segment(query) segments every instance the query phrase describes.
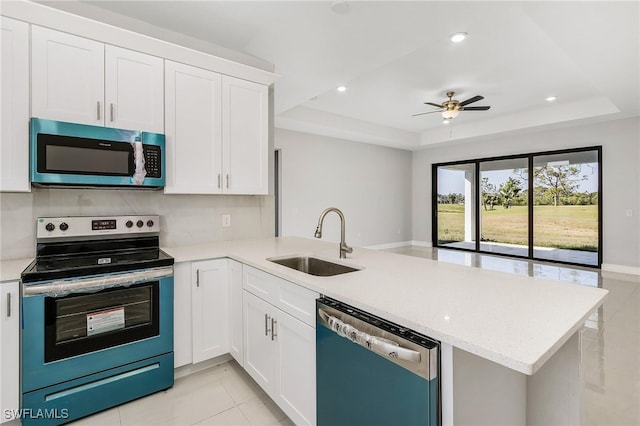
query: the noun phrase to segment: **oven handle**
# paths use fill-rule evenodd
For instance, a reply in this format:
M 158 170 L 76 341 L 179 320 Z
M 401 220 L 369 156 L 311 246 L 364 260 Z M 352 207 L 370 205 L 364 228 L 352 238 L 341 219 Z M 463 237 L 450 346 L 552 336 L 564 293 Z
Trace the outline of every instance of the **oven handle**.
M 74 293 L 85 293 L 96 292 L 107 288 L 120 287 L 124 287 L 144 282 L 152 281 L 173 276 L 173 267 L 162 267 L 110 275 L 97 276 L 75 279 L 58 280 L 45 283 L 46 284 L 24 285 L 23 292 L 24 296 L 44 295 L 55 297 L 59 297 Z

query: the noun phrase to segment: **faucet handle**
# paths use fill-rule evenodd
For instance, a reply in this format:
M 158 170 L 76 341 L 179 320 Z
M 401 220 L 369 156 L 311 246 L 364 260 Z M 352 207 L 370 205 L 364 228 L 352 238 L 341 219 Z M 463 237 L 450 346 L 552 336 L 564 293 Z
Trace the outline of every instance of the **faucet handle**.
M 344 243 L 341 242 L 340 245 L 340 258 L 346 258 L 346 254 L 348 253 L 352 253 L 353 252 L 353 248 Z

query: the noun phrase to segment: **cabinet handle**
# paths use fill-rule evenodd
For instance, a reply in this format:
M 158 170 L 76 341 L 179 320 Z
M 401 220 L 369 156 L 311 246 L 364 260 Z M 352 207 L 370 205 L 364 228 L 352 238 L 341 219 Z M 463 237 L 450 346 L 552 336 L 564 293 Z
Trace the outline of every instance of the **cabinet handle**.
M 11 293 L 7 293 L 7 318 L 11 317 Z
M 114 120 L 114 104 L 112 103 L 110 103 L 110 121 L 113 122 Z
M 100 101 L 97 101 L 97 120 L 100 120 L 101 118 L 101 108 Z
M 199 286 L 199 269 L 197 269 L 196 272 L 196 282 L 198 288 Z
M 229 183 L 230 181 L 229 174 L 226 174 L 226 188 L 229 189 Z
M 278 321 L 273 318 L 271 318 L 271 338 L 272 342 L 277 336 L 276 330 L 277 322 Z
M 268 334 L 270 331 L 268 327 L 268 324 L 269 318 L 268 314 L 265 314 L 265 336 L 268 336 Z
M 221 175 L 222 174 L 218 173 L 217 178 L 218 187 L 220 190 L 221 186 Z

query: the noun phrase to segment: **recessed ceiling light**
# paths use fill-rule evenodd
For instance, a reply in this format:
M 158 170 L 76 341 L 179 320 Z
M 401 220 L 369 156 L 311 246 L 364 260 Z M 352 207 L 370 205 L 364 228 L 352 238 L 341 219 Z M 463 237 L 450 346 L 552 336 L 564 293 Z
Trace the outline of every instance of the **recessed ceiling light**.
M 457 32 L 459 33 L 455 33 L 450 36 L 450 40 L 455 43 L 459 43 L 463 41 L 467 36 L 468 34 L 465 32 Z
M 343 85 L 339 86 L 335 89 L 339 92 L 345 92 L 347 89 L 347 87 Z
M 556 100 L 557 100 L 557 96 L 550 96 L 546 98 L 547 103 L 548 102 L 552 102 Z

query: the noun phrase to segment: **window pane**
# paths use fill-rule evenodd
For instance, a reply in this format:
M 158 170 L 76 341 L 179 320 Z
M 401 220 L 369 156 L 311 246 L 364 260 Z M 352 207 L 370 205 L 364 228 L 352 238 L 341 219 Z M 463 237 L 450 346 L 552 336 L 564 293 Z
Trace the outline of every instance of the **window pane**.
M 534 156 L 534 230 L 533 234 L 534 256 L 536 258 L 598 266 L 598 205 L 599 201 L 598 162 L 598 151 L 588 151 Z
M 528 158 L 521 158 L 490 161 L 480 163 L 480 189 L 479 200 L 481 204 L 480 209 L 481 237 L 480 251 L 522 256 L 528 256 Z
M 475 163 L 443 166 L 438 166 L 437 177 L 437 233 L 439 246 L 462 248 L 475 250 L 475 219 L 474 214 L 475 208 Z

